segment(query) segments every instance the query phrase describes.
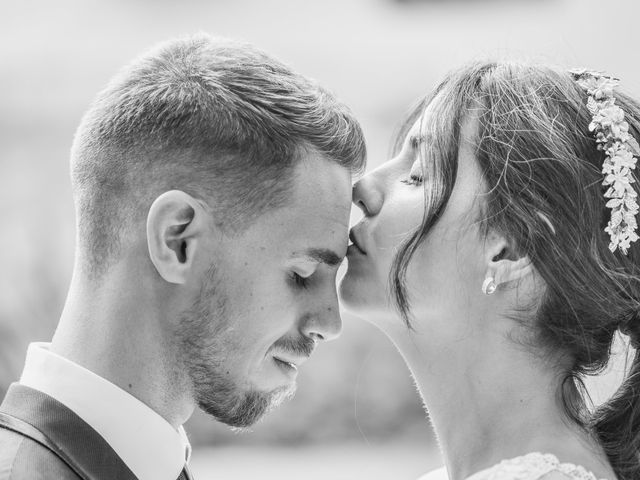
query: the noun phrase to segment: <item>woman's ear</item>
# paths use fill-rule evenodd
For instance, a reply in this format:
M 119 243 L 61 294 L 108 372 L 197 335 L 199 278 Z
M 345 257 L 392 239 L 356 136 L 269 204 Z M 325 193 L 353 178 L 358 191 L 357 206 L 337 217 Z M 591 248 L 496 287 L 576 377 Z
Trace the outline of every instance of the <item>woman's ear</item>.
M 209 224 L 206 206 L 185 192 L 177 190 L 172 190 L 164 193 L 155 199 L 149 210 L 147 218 L 147 241 L 150 258 L 160 276 L 169 283 L 182 284 L 186 282 L 192 269 L 196 252 Z
M 483 288 L 484 293 L 493 293 L 497 287 L 511 282 L 521 280 L 534 273 L 533 266 L 527 254 L 523 255 L 505 238 L 501 235 L 492 232 L 487 240 L 485 253 L 486 257 L 487 272 L 485 276 L 485 284 Z M 491 291 L 487 292 L 487 285 Z

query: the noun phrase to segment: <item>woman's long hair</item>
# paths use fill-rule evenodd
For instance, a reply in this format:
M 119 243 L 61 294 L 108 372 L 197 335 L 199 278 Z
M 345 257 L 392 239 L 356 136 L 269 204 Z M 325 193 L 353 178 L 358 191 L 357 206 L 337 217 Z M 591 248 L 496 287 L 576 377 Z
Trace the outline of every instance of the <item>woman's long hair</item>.
M 411 326 L 411 299 L 405 284 L 406 271 L 412 256 L 446 207 L 455 183 L 461 123 L 471 114 L 477 119 L 476 157 L 488 190 L 480 205 L 482 232 L 496 231 L 508 238 L 516 254 L 529 257 L 547 286 L 532 318 L 521 319 L 528 332 L 528 342 L 546 358 L 555 359 L 561 378 L 557 393 L 569 418 L 598 438 L 620 480 L 637 480 L 640 476 L 640 357 L 637 353 L 625 381 L 612 399 L 593 412 L 588 407 L 582 381 L 583 375 L 601 372 L 607 366 L 616 332 L 622 330 L 638 341 L 640 337 L 640 241 L 632 244 L 627 255 L 609 250 L 609 236 L 604 230 L 611 215 L 604 196 L 602 168 L 605 153 L 599 150 L 589 126 L 592 117 L 586 106 L 587 95 L 568 72 L 544 66 L 505 62 L 474 63 L 451 74 L 411 112 L 398 137 L 400 144 L 411 125 L 420 122 L 425 141 L 421 151 L 425 181 L 425 213 L 421 225 L 404 243 L 397 254 L 390 278 L 390 291 L 407 324 Z M 622 92 L 615 91 L 616 102 L 624 111 L 630 134 L 640 141 L 640 104 Z M 432 102 L 431 115 L 423 116 L 424 109 Z

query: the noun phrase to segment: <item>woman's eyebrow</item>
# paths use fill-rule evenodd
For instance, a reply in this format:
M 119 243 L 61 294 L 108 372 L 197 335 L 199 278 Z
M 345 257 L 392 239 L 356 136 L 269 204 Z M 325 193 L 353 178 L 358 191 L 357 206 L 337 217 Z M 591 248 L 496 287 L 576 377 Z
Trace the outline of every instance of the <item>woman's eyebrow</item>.
M 425 139 L 424 135 L 420 134 L 414 134 L 409 136 L 409 143 L 412 150 L 417 150 L 420 145 L 425 141 Z

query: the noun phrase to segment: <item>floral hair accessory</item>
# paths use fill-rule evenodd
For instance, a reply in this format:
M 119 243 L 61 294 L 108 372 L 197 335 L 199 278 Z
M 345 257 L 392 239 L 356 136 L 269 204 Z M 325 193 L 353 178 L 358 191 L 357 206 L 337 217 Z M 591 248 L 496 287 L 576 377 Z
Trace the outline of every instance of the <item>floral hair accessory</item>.
M 624 111 L 616 105 L 613 90 L 619 83 L 618 79 L 607 76 L 601 73 L 584 69 L 576 69 L 570 71 L 574 79 L 588 94 L 586 106 L 593 117 L 588 130 L 594 133 L 598 150 L 604 151 L 606 155 L 602 168 L 604 179 L 602 185 L 608 188 L 604 194 L 608 200 L 606 206 L 611 209 L 611 217 L 605 230 L 611 237 L 609 248 L 613 253 L 618 248 L 626 255 L 631 243 L 636 241 L 640 238 L 636 232 L 637 226 L 636 216 L 639 210 L 637 194 L 632 185 L 635 181 L 631 172 L 636 168 L 637 158 L 640 154 L 640 146 L 634 137 L 628 132 L 629 126 L 624 119 Z

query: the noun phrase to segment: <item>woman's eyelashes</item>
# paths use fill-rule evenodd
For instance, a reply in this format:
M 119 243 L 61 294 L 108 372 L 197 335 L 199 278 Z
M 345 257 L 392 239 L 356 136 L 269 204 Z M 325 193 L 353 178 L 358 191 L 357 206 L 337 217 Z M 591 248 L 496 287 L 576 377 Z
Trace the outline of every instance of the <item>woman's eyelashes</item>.
M 418 186 L 422 184 L 423 180 L 423 174 L 421 162 L 417 161 L 413 164 L 409 174 L 409 178 L 401 180 L 403 184 Z
M 407 185 L 419 186 L 423 183 L 423 178 L 420 176 L 416 174 L 412 174 L 406 179 L 402 179 L 401 182 Z

